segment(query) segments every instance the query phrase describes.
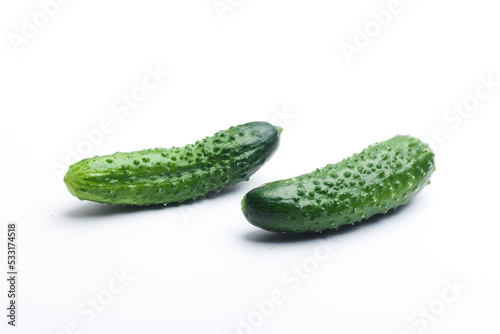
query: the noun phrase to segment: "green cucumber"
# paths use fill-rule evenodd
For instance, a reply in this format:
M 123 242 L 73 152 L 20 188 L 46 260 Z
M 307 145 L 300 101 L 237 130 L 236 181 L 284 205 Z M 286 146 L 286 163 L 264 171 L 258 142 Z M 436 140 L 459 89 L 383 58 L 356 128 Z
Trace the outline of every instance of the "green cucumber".
M 213 136 L 181 148 L 173 147 L 169 149 L 159 148 L 126 153 L 118 152 L 112 155 L 98 156 L 82 160 L 70 166 L 64 180 L 70 193 L 80 199 L 103 203 L 141 206 L 146 205 L 180 202 L 202 196 L 249 179 L 274 153 L 278 147 L 281 129 L 266 122 L 251 122 L 218 132 Z
M 254 225 L 268 231 L 290 233 L 319 232 L 330 229 L 336 229 L 345 224 L 352 224 L 397 207 L 406 203 L 418 193 L 428 184 L 431 176 L 435 169 L 434 154 L 428 145 L 413 137 L 397 135 L 391 139 L 370 146 L 362 151 L 336 164 L 330 164 L 325 167 L 297 177 L 268 183 L 249 191 L 242 200 L 242 211 L 247 220 Z

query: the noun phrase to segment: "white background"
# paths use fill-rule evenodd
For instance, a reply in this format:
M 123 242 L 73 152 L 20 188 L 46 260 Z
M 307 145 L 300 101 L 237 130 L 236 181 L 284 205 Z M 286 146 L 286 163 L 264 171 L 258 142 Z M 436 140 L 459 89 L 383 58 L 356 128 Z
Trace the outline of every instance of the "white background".
M 497 155 L 500 96 L 499 6 L 492 0 L 462 1 L 403 0 L 393 8 L 389 1 L 303 1 L 223 0 L 219 12 L 212 1 L 73 1 L 48 8 L 52 15 L 43 14 L 40 2 L 24 0 L 0 3 L 0 141 L 2 156 L 0 166 L 0 264 L 6 274 L 7 259 L 5 237 L 8 222 L 18 222 L 18 327 L 6 326 L 7 283 L 0 279 L 1 333 L 390 333 L 496 333 L 500 332 L 499 243 Z M 290 237 L 262 231 L 245 221 L 239 206 L 245 192 L 266 182 L 298 175 L 340 160 L 371 144 L 399 134 L 410 134 L 435 144 L 437 169 L 429 186 L 406 206 L 389 215 L 333 233 L 304 237 Z M 182 146 L 226 128 L 253 120 L 269 121 L 285 128 L 279 150 L 250 180 L 214 196 L 183 205 L 135 209 L 79 201 L 67 192 L 61 175 L 79 151 L 82 157 L 157 147 Z M 143 81 L 151 70 L 169 73 L 133 107 L 123 109 L 123 94 L 140 93 Z M 396 9 L 380 26 L 372 15 L 388 8 Z M 349 43 L 357 52 L 348 57 L 341 51 Z M 448 108 L 470 103 L 462 115 Z M 264 301 L 281 292 L 279 303 Z M 106 133 L 97 134 L 101 122 L 107 123 Z M 371 28 L 369 40 L 358 31 Z M 126 278 L 121 284 L 115 277 L 121 271 Z M 84 133 L 94 133 L 92 145 Z M 492 80 L 488 89 L 480 80 Z

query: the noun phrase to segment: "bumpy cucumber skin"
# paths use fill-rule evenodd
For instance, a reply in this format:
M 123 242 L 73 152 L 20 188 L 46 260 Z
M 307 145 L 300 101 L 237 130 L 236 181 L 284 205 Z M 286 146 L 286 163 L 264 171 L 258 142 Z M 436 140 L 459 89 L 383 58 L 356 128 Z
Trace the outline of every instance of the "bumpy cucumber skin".
M 319 232 L 330 229 L 336 229 L 345 224 L 353 224 L 376 214 L 384 213 L 406 203 L 417 194 L 428 184 L 431 176 L 435 169 L 434 154 L 428 145 L 413 137 L 398 135 L 388 140 L 372 145 L 362 151 L 336 164 L 330 164 L 311 173 L 289 179 L 272 182 L 249 191 L 242 200 L 242 211 L 247 220 L 254 225 L 268 231 L 296 234 L 307 232 Z
M 169 149 L 159 148 L 127 153 L 119 152 L 111 155 L 99 156 L 82 160 L 70 166 L 64 180 L 70 193 L 80 199 L 104 203 L 142 206 L 156 204 L 165 204 L 193 199 L 213 191 L 219 191 L 224 188 L 249 179 L 274 153 L 278 149 L 281 129 L 266 122 L 251 122 L 221 131 L 212 136 L 180 148 L 174 147 Z

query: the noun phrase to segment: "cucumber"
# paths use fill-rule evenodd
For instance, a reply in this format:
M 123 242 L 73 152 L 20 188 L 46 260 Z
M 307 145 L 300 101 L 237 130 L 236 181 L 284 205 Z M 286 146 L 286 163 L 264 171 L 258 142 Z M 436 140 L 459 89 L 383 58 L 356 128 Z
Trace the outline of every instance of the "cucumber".
M 336 229 L 345 224 L 352 224 L 397 207 L 406 203 L 418 193 L 428 184 L 431 176 L 435 169 L 434 154 L 428 145 L 413 137 L 398 135 L 390 139 L 370 146 L 362 151 L 336 164 L 330 164 L 311 173 L 288 179 L 267 183 L 248 192 L 242 200 L 242 210 L 245 217 L 252 224 L 267 231 L 290 233 L 319 232 L 330 229 Z
M 126 153 L 118 152 L 114 154 L 84 159 L 70 166 L 64 180 L 70 193 L 80 199 L 103 203 L 141 206 L 156 204 L 165 204 L 193 199 L 213 191 L 219 191 L 224 188 L 249 179 L 274 153 L 278 149 L 281 129 L 266 122 L 251 122 L 218 132 L 213 136 L 181 148 L 173 147 L 169 149 L 158 148 Z

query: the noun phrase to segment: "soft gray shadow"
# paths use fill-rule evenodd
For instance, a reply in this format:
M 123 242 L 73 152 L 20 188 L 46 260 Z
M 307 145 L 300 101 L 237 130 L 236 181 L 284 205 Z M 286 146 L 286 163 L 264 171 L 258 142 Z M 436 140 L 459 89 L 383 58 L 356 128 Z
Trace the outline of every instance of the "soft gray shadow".
M 139 206 L 116 205 L 112 205 L 103 203 L 99 203 L 84 201 L 83 200 L 81 204 L 65 212 L 65 216 L 72 218 L 82 218 L 103 217 L 116 215 L 123 214 L 129 214 L 134 212 L 150 210 L 157 210 L 165 208 L 163 205 Z
M 351 225 L 343 225 L 337 230 L 328 230 L 315 233 L 311 232 L 299 234 L 292 234 L 271 232 L 259 229 L 243 235 L 243 239 L 253 242 L 260 243 L 291 243 L 308 241 L 347 234 L 376 224 L 384 220 L 388 220 L 392 217 L 399 214 L 404 211 L 409 207 L 413 205 L 412 203 L 417 199 L 415 198 L 408 202 L 408 203 L 390 211 L 385 214 L 379 214 L 361 222 Z
M 140 206 L 124 205 L 113 205 L 102 203 L 98 203 L 87 201 L 83 201 L 78 205 L 64 213 L 66 217 L 73 218 L 82 218 L 103 217 L 124 214 L 128 214 L 143 211 L 159 210 L 173 208 L 181 206 L 185 206 L 204 201 L 216 200 L 232 194 L 238 190 L 236 185 L 221 190 L 220 192 L 210 192 L 204 196 L 200 196 L 193 200 L 187 200 L 181 203 L 171 203 L 167 205 L 160 204 L 158 205 Z

